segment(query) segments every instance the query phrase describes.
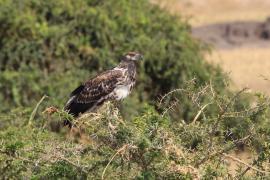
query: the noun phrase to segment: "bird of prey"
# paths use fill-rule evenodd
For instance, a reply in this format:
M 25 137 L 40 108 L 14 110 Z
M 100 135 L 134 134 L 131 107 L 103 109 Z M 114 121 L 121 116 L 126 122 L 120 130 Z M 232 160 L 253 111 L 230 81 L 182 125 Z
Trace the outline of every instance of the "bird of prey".
M 123 56 L 119 65 L 112 69 L 99 74 L 82 84 L 73 91 L 70 95 L 70 97 L 65 106 L 64 110 L 73 116 L 77 117 L 81 114 L 88 111 L 89 112 L 93 111 L 105 102 L 105 101 L 112 100 L 120 101 L 121 100 L 129 95 L 135 83 L 136 79 L 136 61 L 142 60 L 143 56 L 141 54 L 134 52 L 129 52 Z M 69 121 L 65 120 L 64 124 L 71 127 L 71 123 Z

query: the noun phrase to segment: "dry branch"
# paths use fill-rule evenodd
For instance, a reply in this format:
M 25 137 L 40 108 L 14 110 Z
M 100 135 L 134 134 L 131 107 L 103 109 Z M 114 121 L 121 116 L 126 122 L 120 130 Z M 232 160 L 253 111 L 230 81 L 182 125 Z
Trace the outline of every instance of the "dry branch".
M 229 155 L 225 153 L 222 153 L 222 155 L 233 160 L 246 166 L 249 167 L 249 168 L 254 170 L 260 173 L 267 174 L 269 174 L 270 172 L 262 170 L 259 169 L 241 160 L 233 156 Z

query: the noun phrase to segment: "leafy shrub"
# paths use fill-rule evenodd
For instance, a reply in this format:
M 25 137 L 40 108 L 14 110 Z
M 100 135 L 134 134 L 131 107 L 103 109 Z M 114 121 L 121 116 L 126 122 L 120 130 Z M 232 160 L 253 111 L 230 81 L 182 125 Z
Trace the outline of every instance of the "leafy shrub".
M 54 179 L 100 179 L 104 178 L 109 179 L 192 179 L 196 178 L 207 179 L 243 176 L 247 178 L 267 178 L 267 168 L 269 164 L 269 141 L 263 121 L 254 121 L 255 116 L 269 117 L 269 100 L 262 98 L 256 106 L 250 107 L 236 107 L 237 99 L 241 99 L 245 94 L 240 93 L 225 95 L 212 89 L 212 93 L 205 92 L 201 94 L 203 100 L 188 102 L 194 104 L 201 103 L 212 104 L 202 110 L 194 113 L 195 118 L 190 124 L 183 121 L 176 121 L 171 118 L 168 111 L 159 113 L 151 105 L 145 105 L 136 117 L 131 120 L 124 120 L 119 111 L 113 104 L 107 103 L 95 113 L 85 114 L 73 121 L 76 127 L 70 131 L 57 134 L 47 130 L 51 120 L 64 118 L 65 114 L 60 110 L 49 116 L 43 114 L 34 119 L 33 126 L 27 126 L 28 117 L 22 117 L 24 122 L 16 127 L 11 126 L 0 133 L 1 144 L 0 153 L 0 172 L 3 177 L 11 178 Z M 229 167 L 225 160 L 231 151 L 236 150 L 240 146 L 257 150 L 253 156 L 254 162 L 251 169 L 245 164 L 240 163 L 238 173 L 232 175 L 229 171 Z M 238 129 L 227 124 L 230 119 L 234 121 Z M 189 94 L 197 95 L 197 91 L 188 91 Z M 210 108 L 215 108 L 219 110 L 215 114 Z M 210 88 L 209 84 L 199 89 Z M 228 104 L 218 104 L 223 101 Z M 252 173 L 246 174 L 250 169 Z M 215 98 L 211 98 L 213 94 L 215 94 Z M 240 125 L 245 123 L 249 126 Z M 254 169 L 259 169 L 257 173 Z M 227 106 L 226 110 L 222 109 Z
M 162 11 L 156 6 L 152 5 L 146 0 L 131 1 L 127 0 L 98 1 L 94 0 L 61 0 L 57 1 L 51 0 L 45 1 L 33 0 L 19 1 L 0 1 L 0 21 L 1 27 L 0 38 L 0 99 L 4 104 L 0 108 L 2 112 L 16 106 L 31 106 L 45 94 L 53 98 L 54 105 L 62 107 L 72 89 L 92 75 L 105 69 L 110 68 L 116 65 L 120 56 L 128 51 L 138 51 L 144 54 L 145 60 L 139 66 L 139 72 L 137 88 L 128 102 L 122 107 L 126 118 L 136 113 L 143 102 L 154 104 L 157 98 L 170 90 L 182 87 L 184 82 L 196 76 L 199 86 L 211 79 L 214 83 L 218 83 L 220 90 L 224 86 L 221 80 L 223 76 L 219 70 L 202 61 L 202 46 L 190 37 L 190 28 L 187 23 Z

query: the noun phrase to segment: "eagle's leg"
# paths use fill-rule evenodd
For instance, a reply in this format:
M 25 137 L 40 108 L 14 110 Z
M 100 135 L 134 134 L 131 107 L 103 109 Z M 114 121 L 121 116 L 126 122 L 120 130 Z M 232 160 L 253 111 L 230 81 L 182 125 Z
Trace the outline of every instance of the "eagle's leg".
M 71 124 L 70 120 L 65 119 L 64 122 L 64 126 L 66 126 L 70 128 L 71 130 L 72 126 L 72 122 Z
M 113 100 L 115 101 L 111 101 L 114 108 L 117 108 L 119 111 L 121 108 L 121 103 L 120 102 L 122 101 L 117 101 Z
M 105 100 L 101 100 L 101 101 L 96 102 L 91 108 L 87 110 L 88 113 L 95 112 L 97 112 L 98 108 L 102 106 L 104 104 Z

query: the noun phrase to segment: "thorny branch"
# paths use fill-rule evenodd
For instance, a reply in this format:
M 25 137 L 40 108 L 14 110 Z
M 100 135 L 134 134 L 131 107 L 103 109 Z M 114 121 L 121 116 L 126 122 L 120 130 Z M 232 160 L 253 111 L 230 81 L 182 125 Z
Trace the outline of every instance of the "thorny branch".
M 236 147 L 236 145 L 242 142 L 244 142 L 248 140 L 251 136 L 252 135 L 249 135 L 245 137 L 236 141 L 232 144 L 231 144 L 227 147 L 218 151 L 212 153 L 208 155 L 199 161 L 200 162 L 195 163 L 195 167 L 197 167 L 202 164 L 211 159 L 222 154 L 231 150 Z
M 108 167 L 116 156 L 120 153 L 124 151 L 128 148 L 132 147 L 133 148 L 137 148 L 129 144 L 126 144 L 124 145 L 120 148 L 118 149 L 116 153 L 112 156 L 110 160 L 104 169 L 102 174 L 101 179 L 103 180 L 104 178 L 105 173 Z
M 247 88 L 245 88 L 241 90 L 233 96 L 229 102 L 227 103 L 223 109 L 221 109 L 220 113 L 218 115 L 217 120 L 216 120 L 210 133 L 210 137 L 212 141 L 212 136 L 214 135 L 215 131 L 217 128 L 219 124 L 220 120 L 222 120 L 223 116 L 227 111 L 230 105 L 234 102 L 237 97 L 240 97 L 238 96 L 247 90 Z
M 262 170 L 259 169 L 241 160 L 233 156 L 229 155 L 225 153 L 222 153 L 222 155 L 233 160 L 246 166 L 249 168 L 261 173 L 268 174 L 270 173 L 270 172 Z

